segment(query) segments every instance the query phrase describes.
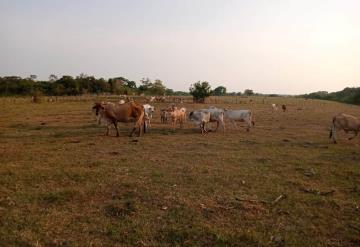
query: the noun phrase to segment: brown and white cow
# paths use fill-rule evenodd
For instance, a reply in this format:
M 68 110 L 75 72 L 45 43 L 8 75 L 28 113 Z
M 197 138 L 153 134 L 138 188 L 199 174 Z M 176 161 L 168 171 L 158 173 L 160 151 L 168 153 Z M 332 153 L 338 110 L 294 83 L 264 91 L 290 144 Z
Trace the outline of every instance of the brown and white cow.
M 146 128 L 144 122 L 144 108 L 142 105 L 135 102 L 129 102 L 122 104 L 116 104 L 110 103 L 112 104 L 101 102 L 103 103 L 95 103 L 92 109 L 96 110 L 96 116 L 100 115 L 102 119 L 106 120 L 107 124 L 107 128 L 106 135 L 110 135 L 109 134 L 110 125 L 113 124 L 117 132 L 117 138 L 119 135 L 117 124 L 119 122 L 125 122 L 123 123 L 136 122 L 131 133 L 130 138 L 138 128 L 138 136 L 142 135 L 141 134 L 141 127 L 144 126 L 144 133 L 146 132 Z

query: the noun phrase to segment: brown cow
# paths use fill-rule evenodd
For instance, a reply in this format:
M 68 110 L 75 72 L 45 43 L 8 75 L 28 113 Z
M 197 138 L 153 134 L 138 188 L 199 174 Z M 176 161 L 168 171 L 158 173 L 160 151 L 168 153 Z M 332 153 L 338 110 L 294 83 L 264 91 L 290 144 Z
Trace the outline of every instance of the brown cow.
M 284 104 L 282 104 L 282 109 L 284 113 L 287 109 L 287 106 Z
M 336 137 L 336 131 L 340 130 L 344 130 L 346 133 L 350 132 L 354 132 L 354 136 L 347 138 L 351 140 L 357 136 L 359 131 L 360 131 L 360 121 L 355 117 L 351 115 L 342 113 L 333 117 L 332 126 L 330 132 L 329 138 L 332 138 L 333 142 L 337 144 Z
M 126 123 L 131 122 L 136 122 L 130 135 L 131 138 L 138 127 L 138 136 L 142 135 L 141 134 L 141 128 L 143 123 L 144 125 L 144 134 L 146 131 L 146 127 L 144 123 L 144 114 L 144 109 L 142 105 L 135 102 L 128 102 L 123 104 L 112 104 L 96 103 L 93 107 L 96 111 L 97 116 L 100 114 L 102 118 L 107 121 L 107 128 L 106 135 L 109 135 L 109 128 L 112 123 L 117 131 L 117 138 L 119 135 L 117 124 L 118 122 L 122 122 Z

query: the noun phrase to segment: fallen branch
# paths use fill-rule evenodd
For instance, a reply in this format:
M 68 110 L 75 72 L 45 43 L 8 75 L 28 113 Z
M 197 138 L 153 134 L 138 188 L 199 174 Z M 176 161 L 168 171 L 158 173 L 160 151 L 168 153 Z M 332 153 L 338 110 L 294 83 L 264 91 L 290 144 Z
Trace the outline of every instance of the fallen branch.
M 240 201 L 244 201 L 248 202 L 257 203 L 270 204 L 274 205 L 280 201 L 281 200 L 286 198 L 286 195 L 282 194 L 279 196 L 273 201 L 259 200 L 255 199 L 243 198 L 235 197 L 235 200 Z
M 261 200 L 251 199 L 245 198 L 241 198 L 235 197 L 235 200 L 239 201 L 243 201 L 255 203 L 262 203 L 266 204 L 270 203 L 269 201 Z
M 325 196 L 333 194 L 335 191 L 336 190 L 324 191 L 322 192 L 318 190 L 310 189 L 303 188 L 299 188 L 299 190 L 304 192 L 306 193 L 310 193 L 312 194 Z
M 287 196 L 283 194 L 282 194 L 276 198 L 272 203 L 274 205 L 280 201 L 281 200 L 286 198 Z

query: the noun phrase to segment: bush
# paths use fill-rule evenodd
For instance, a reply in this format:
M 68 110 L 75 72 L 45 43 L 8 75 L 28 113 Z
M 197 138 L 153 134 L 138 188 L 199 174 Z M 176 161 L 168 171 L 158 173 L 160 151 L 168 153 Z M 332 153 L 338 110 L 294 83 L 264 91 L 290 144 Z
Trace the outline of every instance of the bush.
M 190 88 L 190 93 L 193 97 L 194 101 L 199 103 L 203 103 L 205 102 L 205 98 L 210 96 L 212 92 L 211 91 L 211 87 L 209 83 L 205 81 L 204 82 L 200 82 L 200 81 L 198 82 L 193 84 Z

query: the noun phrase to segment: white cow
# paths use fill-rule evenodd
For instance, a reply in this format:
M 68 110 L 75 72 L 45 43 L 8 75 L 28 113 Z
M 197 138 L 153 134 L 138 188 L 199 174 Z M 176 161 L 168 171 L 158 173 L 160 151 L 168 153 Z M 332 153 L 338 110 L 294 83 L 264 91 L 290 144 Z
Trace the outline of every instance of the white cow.
M 205 127 L 206 127 L 206 123 L 210 122 L 211 115 L 210 112 L 204 111 L 191 111 L 189 115 L 189 120 L 194 122 L 195 124 L 200 126 L 201 132 L 203 134 L 208 132 Z
M 155 107 L 148 104 L 144 104 L 146 105 L 143 105 L 145 113 L 145 122 L 148 127 L 151 127 L 151 120 L 153 116 L 153 112 L 155 111 Z
M 276 110 L 277 112 L 278 108 L 276 104 L 272 104 L 272 108 L 275 112 Z
M 154 102 L 156 97 L 155 96 L 151 96 L 150 98 L 150 102 Z
M 354 136 L 347 138 L 351 140 L 357 136 L 360 131 L 360 120 L 354 116 L 347 114 L 342 113 L 333 117 L 329 138 L 332 138 L 333 142 L 337 144 L 336 136 L 336 132 L 342 130 L 346 131 L 345 132 L 345 133 L 352 132 L 354 133 Z
M 220 123 L 221 125 L 224 133 L 225 131 L 225 127 L 224 114 L 224 110 L 220 108 L 217 108 L 212 106 L 208 108 L 210 109 L 201 109 L 198 111 L 209 112 L 210 114 L 210 122 L 216 122 L 217 124 L 215 131 L 218 129 L 219 125 Z
M 236 128 L 238 128 L 236 124 L 236 121 L 245 122 L 247 125 L 247 131 L 249 131 L 251 126 L 255 125 L 252 114 L 251 110 L 229 110 L 225 109 L 224 111 L 225 117 L 231 121 Z

